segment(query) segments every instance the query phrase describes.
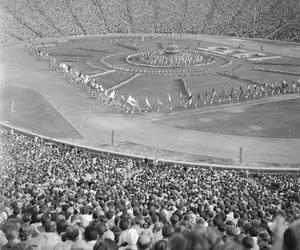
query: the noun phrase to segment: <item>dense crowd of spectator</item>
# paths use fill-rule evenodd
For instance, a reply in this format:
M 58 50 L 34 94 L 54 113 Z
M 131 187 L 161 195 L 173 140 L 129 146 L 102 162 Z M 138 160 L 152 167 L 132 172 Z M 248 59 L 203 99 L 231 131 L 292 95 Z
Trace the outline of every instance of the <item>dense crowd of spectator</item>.
M 124 249 L 132 250 L 143 249 L 161 250 L 165 249 L 176 250 L 210 249 L 299 250 L 300 242 L 300 198 L 300 175 L 267 175 L 259 173 L 252 175 L 245 171 L 237 171 L 206 169 L 190 166 L 169 164 L 146 160 L 136 160 L 124 157 L 116 157 L 108 154 L 91 152 L 71 146 L 65 145 L 35 137 L 27 137 L 1 128 L 0 133 L 0 249 L 38 249 L 45 250 Z
M 145 1 L 126 1 L 112 0 L 108 1 L 86 0 L 77 1 L 73 0 L 60 1 L 42 0 L 31 1 L 21 0 L 8 1 L 0 0 L 0 39 L 1 43 L 18 40 L 23 40 L 42 37 L 53 37 L 71 35 L 79 35 L 124 32 L 122 33 L 140 32 L 169 33 L 173 32 L 180 33 L 201 33 L 242 36 L 295 41 L 299 41 L 299 5 L 297 0 L 273 1 L 247 1 L 239 0 L 233 1 L 221 0 L 217 1 L 193 0 L 185 1 L 179 0 L 154 2 L 149 0 Z

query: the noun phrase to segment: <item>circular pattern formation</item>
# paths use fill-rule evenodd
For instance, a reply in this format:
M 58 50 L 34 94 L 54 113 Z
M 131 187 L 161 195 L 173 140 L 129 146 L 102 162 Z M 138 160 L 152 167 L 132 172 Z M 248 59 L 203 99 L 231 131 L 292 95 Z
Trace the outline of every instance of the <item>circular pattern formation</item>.
M 211 57 L 206 57 L 208 56 L 203 57 L 201 53 L 197 51 L 180 51 L 177 53 L 167 53 L 162 50 L 153 50 L 155 51 L 150 51 L 139 53 L 132 54 L 126 57 L 126 62 L 133 65 L 148 67 L 165 68 L 181 68 L 193 66 L 198 66 L 213 63 L 214 59 Z M 201 62 L 204 61 L 204 63 Z
M 102 64 L 109 68 L 126 72 L 145 74 L 159 75 L 164 74 L 176 74 L 199 73 L 210 73 L 231 65 L 232 61 L 229 59 L 222 56 L 206 52 L 201 52 L 193 50 L 195 52 L 202 58 L 202 63 L 197 64 L 193 65 L 188 65 L 184 67 L 167 67 L 152 65 L 148 65 L 137 62 L 132 62 L 131 58 L 137 55 L 144 55 L 150 51 L 142 51 L 135 53 L 131 51 L 122 52 L 118 53 L 110 54 L 102 58 L 99 58 Z

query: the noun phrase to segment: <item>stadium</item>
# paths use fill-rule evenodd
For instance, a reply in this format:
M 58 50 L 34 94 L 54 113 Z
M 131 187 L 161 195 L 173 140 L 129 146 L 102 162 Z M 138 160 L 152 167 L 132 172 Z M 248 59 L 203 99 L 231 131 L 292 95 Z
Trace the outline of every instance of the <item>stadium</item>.
M 0 1 L 0 70 L 1 193 L 0 208 L 0 249 L 199 249 L 266 249 L 299 249 L 300 183 L 299 167 L 300 161 L 300 27 L 299 5 L 297 1 L 222 1 L 167 0 L 159 1 L 44 0 L 32 1 Z

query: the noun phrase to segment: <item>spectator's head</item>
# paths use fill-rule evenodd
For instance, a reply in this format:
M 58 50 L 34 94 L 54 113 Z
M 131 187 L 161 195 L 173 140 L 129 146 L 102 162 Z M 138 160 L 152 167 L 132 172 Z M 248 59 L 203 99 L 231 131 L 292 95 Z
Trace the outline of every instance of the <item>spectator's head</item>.
M 90 226 L 89 226 L 85 229 L 84 234 L 84 236 L 86 241 L 93 241 L 97 240 L 98 236 L 98 230 Z
M 254 248 L 254 241 L 252 237 L 250 236 L 244 236 L 243 241 L 242 239 L 242 243 L 244 247 L 246 250 L 250 250 Z
M 188 250 L 207 249 L 212 249 L 216 242 L 217 237 L 216 233 L 212 231 L 208 231 L 205 233 L 198 233 L 195 231 L 186 231 L 184 232 L 179 234 L 175 234 L 170 238 L 168 242 L 168 246 L 170 250 Z
M 53 233 L 56 232 L 57 226 L 56 228 L 56 223 L 50 220 L 51 221 L 48 221 L 46 222 L 44 228 L 45 226 L 45 232 L 49 232 Z
M 51 218 L 49 214 L 43 214 L 41 218 L 42 225 L 45 227 L 46 223 L 52 220 L 51 219 Z
M 299 250 L 300 248 L 300 219 L 298 219 L 298 220 L 291 224 L 285 231 L 283 237 L 283 250 Z
M 116 243 L 110 239 L 106 239 L 102 240 L 99 239 L 96 243 L 93 248 L 93 250 L 117 250 L 118 248 Z M 73 249 L 76 250 L 78 249 Z M 71 250 L 73 250 L 72 248 Z
M 137 245 L 139 250 L 149 250 L 151 247 L 151 240 L 149 236 L 147 235 L 140 235 L 138 239 Z
M 24 213 L 22 217 L 24 223 L 30 223 L 31 221 L 31 214 L 29 213 Z
M 67 226 L 65 234 L 66 239 L 72 241 L 76 241 L 79 235 L 79 231 L 78 227 L 73 225 L 68 225 L 70 226 Z
M 113 226 L 111 229 L 111 230 L 114 234 L 115 238 L 115 242 L 118 243 L 119 242 L 119 238 L 121 233 L 121 229 L 117 226 Z
M 115 236 L 113 232 L 111 231 L 107 231 L 103 233 L 102 237 L 103 241 L 105 239 L 109 239 L 113 241 L 115 241 Z
M 5 223 L 7 221 L 8 217 L 7 213 L 5 211 L 1 211 L 3 212 L 0 212 L 0 225 Z
M 18 231 L 12 228 L 10 228 L 6 230 L 5 235 L 6 238 L 9 243 L 11 242 L 11 243 L 19 241 L 18 240 Z
M 24 241 L 28 239 L 31 235 L 31 226 L 29 224 L 25 223 L 26 224 L 21 225 L 19 229 L 19 236 L 20 240 Z
M 101 237 L 108 229 L 106 223 L 102 222 L 100 222 L 97 227 L 99 236 Z
M 171 237 L 174 232 L 174 230 L 173 226 L 169 224 L 165 224 L 162 229 L 162 234 L 164 238 L 168 238 Z
M 64 232 L 65 232 L 67 225 L 67 223 L 65 219 L 60 219 L 62 220 L 58 220 L 57 223 L 57 233 L 60 234 Z
M 153 250 L 167 250 L 167 241 L 163 240 L 161 240 L 157 242 L 153 245 Z
M 249 232 L 250 236 L 255 237 L 257 237 L 259 233 L 259 229 L 256 225 L 252 225 L 251 227 L 250 225 Z
M 129 219 L 122 219 L 119 224 L 120 229 L 123 231 L 124 231 L 129 228 L 130 224 L 130 223 Z

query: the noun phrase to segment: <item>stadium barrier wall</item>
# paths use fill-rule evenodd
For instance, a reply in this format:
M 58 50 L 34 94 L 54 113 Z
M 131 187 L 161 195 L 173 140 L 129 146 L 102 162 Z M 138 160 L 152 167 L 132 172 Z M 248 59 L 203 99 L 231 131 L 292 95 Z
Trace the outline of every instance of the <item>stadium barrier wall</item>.
M 37 137 L 41 138 L 45 141 L 50 142 L 54 142 L 59 144 L 78 148 L 92 153 L 101 154 L 106 154 L 117 157 L 121 157 L 130 158 L 134 160 L 143 160 L 146 158 L 151 162 L 156 161 L 159 163 L 174 164 L 172 165 L 196 166 L 202 168 L 211 168 L 221 170 L 237 170 L 249 171 L 250 174 L 254 174 L 260 172 L 271 174 L 287 173 L 288 174 L 299 173 L 300 170 L 296 168 L 280 167 L 265 167 L 259 166 L 255 167 L 243 165 L 238 166 L 232 165 L 225 165 L 217 164 L 201 163 L 191 162 L 177 161 L 166 159 L 159 159 L 151 157 L 142 156 L 131 154 L 123 153 L 115 151 L 112 151 L 80 144 L 69 142 L 64 140 L 58 139 L 53 138 L 38 134 L 25 129 L 16 127 L 11 125 L 0 122 L 0 127 L 8 130 L 12 130 L 18 134 L 24 135 L 28 137 Z

